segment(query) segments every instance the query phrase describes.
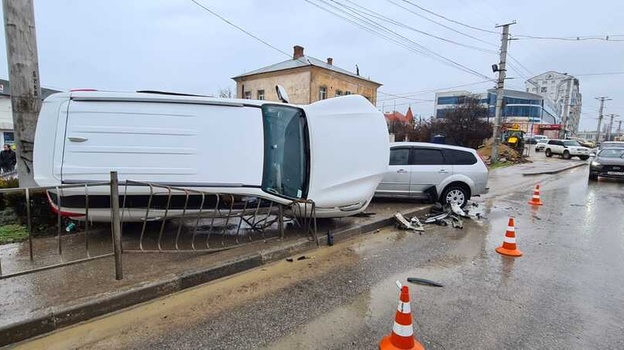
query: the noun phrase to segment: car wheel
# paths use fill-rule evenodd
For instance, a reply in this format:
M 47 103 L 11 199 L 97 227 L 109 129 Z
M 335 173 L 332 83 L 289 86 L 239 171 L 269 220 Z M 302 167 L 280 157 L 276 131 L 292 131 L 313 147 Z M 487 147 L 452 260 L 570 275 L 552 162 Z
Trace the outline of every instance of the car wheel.
M 590 172 L 589 175 L 589 180 L 597 180 L 598 176 L 597 174 L 593 173 Z
M 552 157 L 552 151 L 550 149 L 546 149 L 545 152 L 546 157 Z
M 442 203 L 447 204 L 455 203 L 459 204 L 459 206 L 463 208 L 467 203 L 470 197 L 469 192 L 465 187 L 457 185 L 449 185 L 443 192 L 441 198 Z
M 567 150 L 563 152 L 562 157 L 564 159 L 570 159 L 571 157 L 570 152 L 569 154 L 569 150 L 568 152 Z
M 582 160 L 586 160 L 590 157 L 588 156 L 580 156 L 578 157 Z

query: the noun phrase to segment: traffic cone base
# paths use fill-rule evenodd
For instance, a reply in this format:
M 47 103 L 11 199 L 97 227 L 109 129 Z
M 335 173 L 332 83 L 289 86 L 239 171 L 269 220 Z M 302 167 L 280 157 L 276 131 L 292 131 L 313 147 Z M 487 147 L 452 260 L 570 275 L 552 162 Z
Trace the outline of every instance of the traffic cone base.
M 380 345 L 380 350 L 423 350 L 425 349 L 423 345 L 417 341 L 415 341 L 413 346 L 409 348 L 400 348 L 395 346 L 391 341 L 391 335 L 387 335 L 389 336 L 384 337 L 381 342 Z
M 507 249 L 501 246 L 501 247 L 496 248 L 496 251 L 500 254 L 508 256 L 517 257 L 519 257 L 523 255 L 523 254 L 520 250 L 516 249 L 513 250 Z

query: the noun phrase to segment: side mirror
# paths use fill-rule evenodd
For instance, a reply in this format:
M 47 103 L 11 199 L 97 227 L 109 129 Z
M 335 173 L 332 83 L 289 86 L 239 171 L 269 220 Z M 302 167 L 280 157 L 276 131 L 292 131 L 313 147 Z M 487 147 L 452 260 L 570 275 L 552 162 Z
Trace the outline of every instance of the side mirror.
M 276 85 L 276 92 L 279 100 L 284 103 L 289 103 L 289 98 L 285 88 L 280 85 Z

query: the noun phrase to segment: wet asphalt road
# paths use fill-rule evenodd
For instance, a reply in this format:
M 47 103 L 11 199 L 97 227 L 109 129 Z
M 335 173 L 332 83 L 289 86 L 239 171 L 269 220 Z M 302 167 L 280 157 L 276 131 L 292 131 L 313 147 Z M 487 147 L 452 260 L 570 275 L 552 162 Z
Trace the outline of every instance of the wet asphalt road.
M 479 222 L 466 222 L 463 230 L 437 226 L 429 227 L 423 235 L 390 229 L 308 254 L 309 259 L 291 262 L 284 261 L 168 297 L 70 328 L 22 345 L 23 348 L 158 349 L 376 349 L 381 338 L 390 332 L 398 300 L 397 279 L 404 283 L 409 276 L 431 279 L 444 284 L 443 288 L 410 285 L 415 334 L 427 349 L 624 349 L 624 183 L 611 181 L 588 183 L 586 166 L 560 174 L 541 178 L 543 207 L 531 208 L 527 203 L 531 196 L 533 183 L 527 184 L 527 178 L 509 177 L 511 191 L 497 191 L 494 195 L 479 200 L 487 218 Z M 501 244 L 509 216 L 515 216 L 518 245 L 525 255 L 516 259 L 500 256 L 493 250 Z

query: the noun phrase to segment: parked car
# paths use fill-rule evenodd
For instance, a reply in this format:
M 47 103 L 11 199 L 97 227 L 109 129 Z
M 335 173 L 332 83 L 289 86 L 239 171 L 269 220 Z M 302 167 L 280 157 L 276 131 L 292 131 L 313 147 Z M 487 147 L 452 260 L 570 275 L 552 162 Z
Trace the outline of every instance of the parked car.
M 539 140 L 538 139 L 536 146 L 535 145 L 535 150 L 536 152 L 543 151 L 548 143 L 549 139 L 547 138 L 543 138 Z
M 602 141 L 598 146 L 599 149 L 614 148 L 614 147 L 618 148 L 620 147 L 624 147 L 624 142 L 620 141 Z
M 580 138 L 574 137 L 570 137 L 569 140 L 573 140 L 578 142 L 580 145 L 592 149 L 590 148 L 595 148 L 596 146 L 595 142 L 587 140 Z
M 55 186 L 109 181 L 109 171 L 117 171 L 120 183 L 130 180 L 229 195 L 234 204 L 218 201 L 215 205 L 240 205 L 238 201 L 250 197 L 256 197 L 287 205 L 299 200 L 314 200 L 317 217 L 341 217 L 353 215 L 365 210 L 386 170 L 389 154 L 387 128 L 383 114 L 362 96 L 353 95 L 330 99 L 303 106 L 260 100 L 227 99 L 162 93 L 130 93 L 77 91 L 51 95 L 44 101 L 36 129 L 34 155 L 34 176 L 38 186 Z M 209 215 L 210 210 L 198 208 L 204 204 L 202 194 L 194 194 L 185 203 L 185 192 L 179 192 L 169 202 L 166 189 L 151 202 L 151 188 L 132 184 L 120 189 L 125 203 L 124 221 L 136 221 L 194 213 Z M 88 221 L 110 221 L 110 192 L 106 186 L 86 188 L 82 187 L 48 191 L 51 207 L 67 216 L 84 219 L 87 212 L 85 203 L 89 202 Z M 153 209 L 149 218 L 145 218 L 147 206 Z
M 553 140 L 549 140 L 545 147 L 545 153 L 546 157 L 551 157 L 555 154 L 560 156 L 565 159 L 569 159 L 574 156 L 578 157 L 582 160 L 588 160 L 590 153 L 590 149 L 586 147 L 581 146 L 577 141 L 571 140 L 565 140 L 555 139 Z
M 441 144 L 413 142 L 399 142 L 390 144 L 390 160 L 388 169 L 375 193 L 375 197 L 428 199 L 445 203 L 456 203 L 463 207 L 471 197 L 487 193 L 488 171 L 487 167 L 474 149 Z
M 525 143 L 528 144 L 537 144 L 540 140 L 547 139 L 547 137 L 543 135 L 533 135 L 533 136 L 525 138 Z
M 589 180 L 595 180 L 599 177 L 608 177 L 624 179 L 624 145 L 621 147 L 616 147 L 601 149 L 590 164 Z

